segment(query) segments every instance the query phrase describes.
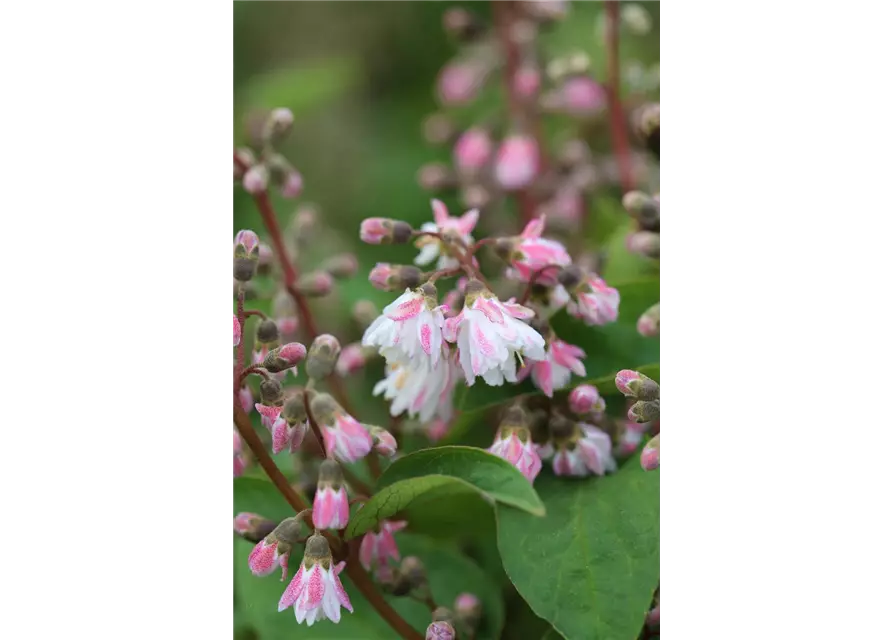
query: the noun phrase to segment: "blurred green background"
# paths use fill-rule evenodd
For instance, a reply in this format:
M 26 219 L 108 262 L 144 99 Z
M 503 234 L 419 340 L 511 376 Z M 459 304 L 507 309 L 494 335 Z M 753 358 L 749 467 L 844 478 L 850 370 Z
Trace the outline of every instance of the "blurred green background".
M 410 264 L 417 250 L 413 246 L 380 247 L 361 244 L 357 236 L 361 219 L 374 215 L 406 220 L 416 226 L 431 219 L 430 194 L 418 185 L 416 175 L 421 165 L 436 161 L 450 163 L 450 148 L 430 145 L 422 136 L 423 119 L 439 110 L 434 88 L 438 70 L 460 50 L 442 28 L 442 14 L 447 7 L 463 6 L 490 21 L 491 4 L 483 2 L 234 2 L 234 145 L 247 145 L 269 109 L 288 106 L 296 117 L 291 136 L 279 148 L 304 177 L 304 191 L 298 200 L 286 200 L 272 190 L 273 203 L 283 228 L 287 228 L 297 209 L 311 203 L 319 209 L 321 224 L 312 242 L 296 257 L 302 271 L 309 271 L 323 258 L 342 251 L 355 252 L 361 265 L 355 277 L 338 283 L 335 295 L 311 303 L 323 329 L 348 342 L 358 339 L 361 331 L 350 321 L 349 308 L 363 297 L 383 307 L 394 295 L 373 289 L 366 276 L 377 261 Z M 310 637 L 388 637 L 387 631 L 364 632 L 324 623 L 309 628 L 297 626 L 290 611 L 277 615 L 274 606 L 283 587 L 274 577 L 263 579 L 246 576 L 244 541 L 236 541 L 236 636 L 241 638 Z M 629 219 L 620 206 L 621 188 L 609 184 L 590 198 L 591 218 L 582 246 L 589 250 L 613 248 L 606 278 L 612 284 L 655 272 L 653 263 L 626 253 L 622 246 Z M 567 18 L 541 33 L 540 41 L 546 58 L 584 51 L 591 60 L 590 76 L 605 81 L 605 54 L 598 30 L 603 6 L 595 2 L 573 2 Z M 624 99 L 659 100 L 659 88 L 641 80 L 659 60 L 659 3 L 639 3 L 652 19 L 650 32 L 641 36 L 622 30 L 621 49 Z M 374 364 L 347 382 L 365 422 L 387 424 L 386 406 L 369 392 L 382 371 Z M 472 106 L 448 111 L 460 128 L 502 112 L 502 83 L 497 75 Z M 540 637 L 549 629 L 508 589 L 505 638 Z M 477 560 L 498 584 L 505 580 L 491 544 L 493 522 L 486 515 L 486 505 L 465 509 L 483 529 L 484 543 L 477 547 Z M 252 228 L 264 238 L 263 227 L 251 197 L 238 187 L 233 190 L 234 230 Z M 276 501 L 275 496 L 261 496 L 263 488 L 240 485 L 235 493 L 236 510 L 260 511 L 265 500 Z M 576 122 L 558 115 L 546 117 L 545 129 L 555 145 L 577 134 Z M 606 126 L 589 129 L 587 139 L 596 154 L 612 155 Z M 456 194 L 437 193 L 455 216 L 465 210 Z M 255 610 L 259 590 L 272 606 L 261 615 Z M 655 162 L 646 183 L 654 192 L 659 189 Z M 250 306 L 270 312 L 270 301 L 258 300 Z M 246 595 L 240 584 L 250 584 L 252 595 Z M 270 506 L 270 517 L 281 504 Z M 504 214 L 513 215 L 510 203 Z

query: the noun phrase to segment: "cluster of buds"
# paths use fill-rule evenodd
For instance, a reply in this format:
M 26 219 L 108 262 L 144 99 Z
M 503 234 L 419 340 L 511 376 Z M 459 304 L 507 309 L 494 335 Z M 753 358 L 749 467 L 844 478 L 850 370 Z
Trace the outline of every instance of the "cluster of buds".
M 628 413 L 628 417 L 631 422 L 642 424 L 659 421 L 660 413 L 660 405 L 659 401 L 660 389 L 658 384 L 653 380 L 639 372 L 630 370 L 622 370 L 616 375 L 615 382 L 618 389 L 627 397 L 635 400 Z M 660 461 L 660 436 L 658 432 L 645 446 L 641 455 L 641 465 L 646 471 L 658 469 Z
M 296 198 L 303 190 L 303 178 L 287 159 L 276 150 L 276 146 L 286 138 L 292 127 L 294 119 L 292 112 L 285 108 L 277 108 L 270 112 L 264 121 L 258 142 L 258 149 L 242 148 L 237 150 L 234 159 L 234 180 L 240 180 L 245 190 L 254 195 L 263 194 L 271 183 L 278 187 L 282 196 L 288 198 Z

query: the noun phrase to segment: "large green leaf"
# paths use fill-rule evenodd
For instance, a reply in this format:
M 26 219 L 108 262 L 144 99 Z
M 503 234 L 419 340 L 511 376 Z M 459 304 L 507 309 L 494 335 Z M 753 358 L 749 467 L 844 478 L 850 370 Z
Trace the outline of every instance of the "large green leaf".
M 240 597 L 241 619 L 255 629 L 262 640 L 276 640 L 280 638 L 295 637 L 311 640 L 335 638 L 339 639 L 392 640 L 396 633 L 384 622 L 342 572 L 341 577 L 354 609 L 353 614 L 342 609 L 342 618 L 337 625 L 327 621 L 318 622 L 309 628 L 296 622 L 293 610 L 278 612 L 278 602 L 287 584 L 278 580 L 276 574 L 261 578 L 252 575 L 247 565 L 247 558 L 253 545 L 243 540 L 237 540 L 235 555 L 235 579 Z M 418 556 L 427 568 L 433 599 L 440 605 L 452 608 L 456 596 L 463 592 L 472 592 L 481 599 L 484 613 L 477 639 L 483 640 L 498 640 L 505 619 L 500 589 L 474 562 L 458 552 L 420 536 L 398 533 L 397 542 L 402 556 Z M 422 634 L 430 621 L 430 612 L 423 604 L 407 598 L 389 597 L 388 601 L 404 618 Z M 293 576 L 300 558 L 291 560 L 289 576 Z
M 497 502 L 515 507 L 536 515 L 544 515 L 544 507 L 532 486 L 514 466 L 500 458 L 480 449 L 456 446 L 446 446 L 418 451 L 398 460 L 389 467 L 378 481 L 376 495 L 351 519 L 346 532 L 347 537 L 354 537 L 372 529 L 380 520 L 391 517 L 419 500 L 438 500 L 461 493 L 476 492 L 493 505 Z
M 557 477 L 545 471 L 537 480 L 537 487 L 547 506 L 549 518 L 537 519 L 517 510 L 497 507 L 498 544 L 507 575 L 535 613 L 549 622 L 567 639 L 634 640 L 640 631 L 654 591 L 659 581 L 659 471 L 644 473 L 635 459 L 611 476 L 581 480 Z
M 492 442 L 506 399 L 500 398 L 494 402 L 475 409 L 461 412 L 459 416 L 455 418 L 449 432 L 441 442 L 446 445 L 461 444 L 478 447 L 488 447 Z M 609 398 L 609 406 L 612 397 L 621 395 L 614 382 L 616 372 L 598 378 L 586 379 L 586 383 L 596 386 L 602 396 Z M 653 363 L 640 366 L 634 368 L 658 382 L 660 378 L 660 367 L 658 363 Z M 555 400 L 563 402 L 570 389 L 555 392 Z M 522 391 L 514 396 L 533 395 L 540 393 L 536 391 Z M 583 384 L 582 379 L 578 384 Z

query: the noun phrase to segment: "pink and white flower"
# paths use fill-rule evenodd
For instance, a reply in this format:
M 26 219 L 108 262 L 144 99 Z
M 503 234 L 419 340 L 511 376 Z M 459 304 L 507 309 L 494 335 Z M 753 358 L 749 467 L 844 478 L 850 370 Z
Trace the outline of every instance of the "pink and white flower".
M 236 430 L 233 430 L 233 441 L 234 463 L 234 478 L 239 477 L 243 474 L 246 466 L 245 460 L 242 454 L 242 443 L 241 438 Z
M 401 557 L 393 534 L 397 533 L 406 527 L 407 521 L 392 521 L 384 520 L 379 523 L 379 532 L 371 531 L 365 534 L 361 543 L 359 554 L 361 564 L 368 571 L 372 571 L 374 567 L 379 573 L 379 578 L 388 567 L 388 557 L 398 562 Z
M 420 227 L 421 231 L 432 232 L 439 232 L 444 235 L 452 235 L 459 238 L 469 246 L 473 241 L 472 233 L 479 219 L 479 209 L 471 209 L 459 217 L 451 217 L 445 204 L 439 200 L 433 199 L 431 203 L 434 216 L 434 222 L 426 222 Z M 438 238 L 431 236 L 420 236 L 415 243 L 420 250 L 419 255 L 415 258 L 414 263 L 419 266 L 426 265 L 438 257 L 437 269 L 447 269 L 454 268 L 459 265 L 458 261 L 450 255 L 448 250 Z
M 574 413 L 581 415 L 588 413 L 594 408 L 600 397 L 598 390 L 594 385 L 583 384 L 574 388 L 570 393 L 568 399 L 568 405 L 570 410 Z
M 344 462 L 354 462 L 368 455 L 372 447 L 372 439 L 370 434 L 356 419 L 339 408 L 328 416 L 326 422 L 320 423 L 327 455 L 332 455 Z
M 541 460 L 531 439 L 529 430 L 525 427 L 501 428 L 492 446 L 487 451 L 506 460 L 518 469 L 532 483 L 542 468 Z
M 292 453 L 298 452 L 305 436 L 309 428 L 309 421 L 303 421 L 291 426 L 280 414 L 271 422 L 268 418 L 265 422 L 262 418 L 262 423 L 270 429 L 272 437 L 272 450 L 274 454 L 279 453 L 287 449 Z
M 617 320 L 620 297 L 618 290 L 610 287 L 599 276 L 591 275 L 588 279 L 579 285 L 572 294 L 572 298 L 567 305 L 567 310 L 569 314 L 584 321 L 589 326 L 608 324 Z
M 542 237 L 545 227 L 545 216 L 542 215 L 528 223 L 515 244 L 510 263 L 516 277 L 524 282 L 528 282 L 538 272 L 536 279 L 537 283 L 548 285 L 555 285 L 561 268 L 570 265 L 572 260 L 563 244 L 557 241 L 548 239 Z M 550 265 L 557 265 L 553 268 L 544 269 Z
M 532 319 L 534 311 L 513 302 L 501 302 L 478 281 L 473 280 L 467 285 L 465 306 L 460 313 L 446 321 L 444 325 L 444 338 L 458 345 L 459 361 L 469 386 L 473 385 L 477 376 L 481 376 L 488 385 L 500 387 L 505 381 L 516 382 L 518 362 L 524 363 L 524 357 L 534 360 L 546 359 L 544 338 L 520 319 Z
M 612 447 L 610 437 L 604 432 L 593 425 L 577 423 L 574 436 L 569 440 L 554 444 L 550 442 L 540 447 L 539 452 L 543 458 L 552 457 L 553 472 L 557 475 L 586 476 L 592 474 L 603 475 L 607 472 L 616 470 L 617 466 L 611 452 Z
M 362 339 L 362 346 L 379 347 L 379 353 L 385 357 L 388 362 L 403 362 L 415 364 L 425 364 L 427 369 L 432 369 L 437 366 L 442 354 L 444 314 L 445 307 L 437 304 L 436 289 L 431 284 L 426 284 L 414 291 L 408 289 L 392 303 L 385 308 L 380 316 L 367 328 Z
M 280 600 L 278 607 L 280 612 L 293 606 L 297 623 L 306 622 L 309 627 L 318 621 L 328 619 L 335 623 L 340 621 L 342 607 L 353 613 L 352 606 L 338 576 L 346 565 L 343 561 L 334 566 L 326 539 L 319 535 L 314 535 L 308 540 L 304 557 L 298 572 L 287 587 Z
M 258 543 L 250 553 L 248 560 L 249 567 L 254 575 L 263 577 L 272 574 L 278 566 L 282 570 L 281 580 L 284 580 L 287 574 L 288 559 L 291 548 L 290 544 L 282 543 L 274 534 L 270 534 Z
M 254 406 L 254 398 L 251 389 L 247 385 L 240 388 L 239 393 L 239 400 L 242 408 L 246 413 L 250 413 Z
M 241 329 L 241 325 L 236 314 L 233 317 L 233 347 L 238 346 L 241 341 L 241 335 L 242 331 Z
M 312 518 L 314 526 L 318 529 L 341 529 L 347 526 L 349 515 L 349 502 L 340 467 L 337 462 L 326 460 L 322 463 L 316 492 L 313 503 Z
M 546 352 L 546 357 L 543 361 L 532 362 L 523 368 L 519 374 L 519 380 L 531 373 L 534 384 L 547 396 L 551 398 L 555 390 L 564 388 L 570 381 L 572 373 L 582 377 L 586 375 L 585 367 L 580 359 L 587 356 L 581 348 L 558 339 L 553 339 L 549 342 Z
M 429 371 L 425 365 L 414 365 L 398 362 L 389 363 L 385 378 L 377 383 L 373 389 L 373 395 L 384 394 L 385 399 L 391 401 L 390 412 L 391 416 L 397 416 L 406 411 L 410 417 L 426 422 L 436 417 L 448 421 L 452 416 L 452 399 L 460 374 L 456 361 L 449 357 L 449 348 L 444 343 L 438 364 Z
M 502 188 L 511 191 L 522 189 L 532 183 L 536 176 L 539 166 L 539 153 L 536 141 L 532 137 L 523 135 L 513 135 L 504 139 L 499 148 L 495 163 L 495 179 Z
M 466 175 L 473 175 L 482 170 L 488 163 L 493 153 L 493 144 L 489 134 L 484 128 L 474 127 L 464 132 L 455 143 L 453 150 L 453 160 L 458 171 Z

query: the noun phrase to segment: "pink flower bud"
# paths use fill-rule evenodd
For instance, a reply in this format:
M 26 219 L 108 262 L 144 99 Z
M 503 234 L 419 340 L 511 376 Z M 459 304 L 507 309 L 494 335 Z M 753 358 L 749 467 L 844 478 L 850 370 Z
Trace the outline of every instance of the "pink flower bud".
M 340 465 L 333 460 L 327 459 L 320 465 L 319 480 L 313 504 L 312 518 L 314 526 L 318 529 L 341 529 L 346 527 L 349 517 L 349 506 L 347 494 L 343 482 L 343 477 Z
M 634 381 L 641 381 L 641 375 L 637 371 L 629 370 L 622 370 L 615 375 L 615 383 L 619 391 L 628 397 L 635 397 L 635 393 L 630 388 L 630 383 Z
M 299 196 L 303 187 L 303 179 L 301 175 L 297 170 L 287 172 L 283 180 L 280 191 L 282 196 L 286 198 L 295 198 Z
M 437 85 L 439 97 L 444 104 L 454 106 L 468 103 L 478 95 L 482 82 L 481 74 L 472 65 L 463 63 L 451 63 L 443 68 L 438 77 Z
M 422 273 L 420 269 L 416 267 L 407 265 L 393 265 L 385 263 L 379 263 L 370 271 L 369 278 L 369 282 L 378 289 L 385 291 L 403 291 L 407 288 L 414 289 L 421 285 Z
M 458 170 L 467 174 L 472 174 L 481 169 L 488 163 L 493 151 L 493 144 L 487 131 L 479 127 L 475 127 L 468 130 L 461 135 L 454 146 L 453 153 L 454 162 Z
M 266 190 L 269 179 L 269 173 L 267 169 L 264 165 L 253 165 L 245 174 L 243 178 L 243 186 L 247 192 L 253 195 L 259 194 Z
M 292 111 L 287 108 L 281 107 L 273 110 L 270 115 L 270 120 L 276 128 L 283 131 L 287 131 L 293 124 L 294 118 Z
M 536 176 L 538 169 L 538 149 L 535 140 L 529 136 L 516 135 L 506 138 L 501 144 L 497 154 L 495 169 L 495 179 L 505 189 L 511 191 L 521 189 L 532 183 Z
M 388 457 L 393 457 L 397 451 L 397 443 L 393 435 L 388 431 L 382 428 L 375 426 L 370 426 L 369 430 L 373 440 L 373 447 L 379 454 Z
M 394 243 L 398 244 L 407 242 L 412 234 L 412 228 L 408 223 L 385 218 L 367 218 L 362 221 L 360 231 L 360 237 L 362 241 L 371 244 L 389 244 Z
M 427 434 L 432 442 L 437 442 L 445 436 L 449 429 L 450 425 L 448 421 L 438 418 L 436 418 L 427 424 L 426 427 Z
M 628 236 L 626 240 L 626 247 L 632 253 L 651 258 L 659 258 L 659 253 L 660 233 L 649 231 L 638 231 Z
M 617 387 L 625 396 L 647 401 L 658 400 L 660 395 L 659 385 L 647 376 L 636 371 L 628 370 L 623 370 L 618 372 L 615 378 L 615 383 Z
M 236 315 L 233 315 L 233 347 L 238 346 L 241 340 L 241 325 Z
M 523 99 L 528 99 L 535 95 L 540 86 L 540 72 L 534 65 L 524 65 L 517 70 L 514 76 L 512 85 L 515 95 Z
M 340 376 L 345 377 L 362 369 L 366 363 L 366 350 L 358 341 L 345 346 L 342 350 L 335 367 L 336 371 Z
M 270 351 L 264 359 L 262 364 L 270 373 L 278 373 L 295 367 L 298 363 L 305 359 L 307 353 L 307 349 L 303 344 L 296 342 L 291 342 Z
M 241 230 L 235 235 L 234 246 L 234 253 L 241 253 L 241 251 L 248 255 L 252 254 L 256 248 L 259 258 L 260 246 L 260 242 L 256 233 L 250 230 Z
M 263 518 L 257 514 L 246 512 L 240 512 L 234 519 L 234 531 L 239 534 L 242 535 L 248 532 L 252 527 L 254 522 L 259 519 Z
M 582 415 L 588 413 L 595 407 L 596 403 L 599 399 L 599 394 L 596 387 L 588 384 L 584 384 L 578 386 L 569 393 L 568 403 L 570 410 L 578 415 Z
M 642 467 L 645 471 L 650 471 L 659 468 L 660 462 L 660 433 L 647 443 L 642 452 L 640 459 Z
M 432 623 L 427 627 L 425 640 L 455 640 L 456 635 L 453 626 L 447 621 L 437 621 Z
M 561 90 L 562 101 L 566 110 L 575 114 L 588 114 L 600 112 L 605 109 L 607 102 L 607 96 L 603 87 L 590 77 L 579 75 L 566 78 Z
M 237 431 L 233 429 L 233 440 L 234 462 L 234 478 L 241 476 L 244 472 L 246 464 L 242 454 L 242 444 L 241 439 Z
M 380 290 L 387 291 L 389 290 L 388 280 L 391 275 L 393 270 L 391 265 L 386 263 L 379 263 L 369 272 L 369 282 L 376 288 Z
M 299 279 L 297 285 L 298 290 L 306 296 L 313 297 L 320 297 L 330 294 L 334 286 L 334 279 L 331 274 L 325 271 L 315 271 L 310 273 L 302 275 Z
M 459 619 L 465 622 L 467 626 L 474 628 L 476 625 L 482 613 L 482 604 L 479 598 L 473 594 L 469 593 L 461 593 L 456 599 L 454 605 L 454 610 Z
M 358 262 L 356 256 L 350 253 L 344 253 L 332 257 L 326 260 L 322 263 L 321 268 L 335 278 L 342 279 L 352 277 L 357 272 L 358 266 Z
M 657 337 L 659 334 L 659 329 L 660 311 L 658 303 L 647 310 L 637 321 L 637 330 L 642 336 L 649 337 Z

